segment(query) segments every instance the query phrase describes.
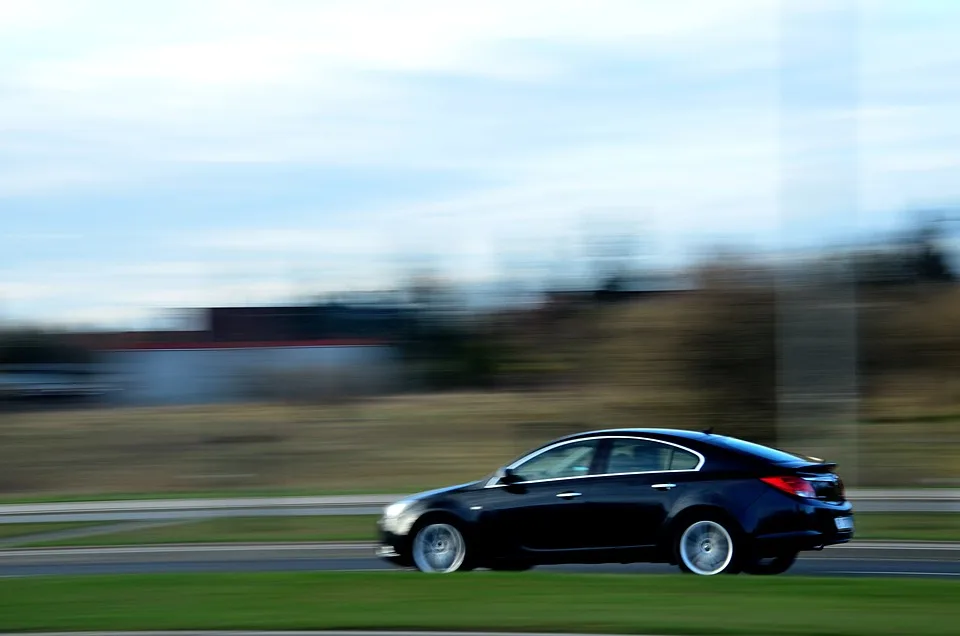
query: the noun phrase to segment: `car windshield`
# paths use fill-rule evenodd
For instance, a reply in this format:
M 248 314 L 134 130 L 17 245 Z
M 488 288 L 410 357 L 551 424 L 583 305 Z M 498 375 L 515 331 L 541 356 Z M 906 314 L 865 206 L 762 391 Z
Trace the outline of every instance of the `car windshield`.
M 731 437 L 721 436 L 714 436 L 717 444 L 733 450 L 759 457 L 774 463 L 790 463 L 798 461 L 808 461 L 812 458 L 805 457 L 759 444 Z

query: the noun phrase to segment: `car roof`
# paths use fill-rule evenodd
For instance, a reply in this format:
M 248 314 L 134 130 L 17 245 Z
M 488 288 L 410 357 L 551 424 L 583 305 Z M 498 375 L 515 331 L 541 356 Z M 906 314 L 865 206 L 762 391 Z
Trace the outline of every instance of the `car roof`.
M 746 456 L 774 463 L 821 461 L 815 458 L 809 458 L 786 451 L 748 442 L 736 437 L 719 434 L 681 429 L 651 428 L 608 428 L 582 432 L 555 440 L 549 444 L 585 438 L 611 436 L 630 436 L 647 437 L 667 442 L 695 442 L 692 448 L 697 449 L 698 445 L 706 445 L 713 448 L 742 457 Z M 704 450 L 703 446 L 699 446 L 699 450 Z
M 582 432 L 566 436 L 555 441 L 574 439 L 585 437 L 622 435 L 635 436 L 646 436 L 666 438 L 679 438 L 691 440 L 706 441 L 711 437 L 711 434 L 699 431 L 694 431 L 682 429 L 650 428 L 608 428 Z

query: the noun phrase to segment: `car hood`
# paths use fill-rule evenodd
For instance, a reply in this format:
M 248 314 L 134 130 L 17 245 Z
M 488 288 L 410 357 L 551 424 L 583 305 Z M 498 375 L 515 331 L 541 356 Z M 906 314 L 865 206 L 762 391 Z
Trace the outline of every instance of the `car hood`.
M 410 503 L 434 497 L 438 495 L 447 494 L 468 490 L 480 483 L 480 481 L 474 481 L 472 482 L 430 490 L 417 493 L 405 497 L 399 501 Z

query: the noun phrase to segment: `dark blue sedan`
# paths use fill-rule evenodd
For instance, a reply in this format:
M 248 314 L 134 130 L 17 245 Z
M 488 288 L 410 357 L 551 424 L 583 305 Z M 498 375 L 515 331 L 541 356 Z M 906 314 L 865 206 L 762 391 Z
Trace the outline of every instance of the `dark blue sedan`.
M 588 432 L 561 438 L 534 450 L 477 482 L 412 495 L 387 507 L 379 523 L 381 544 L 377 554 L 393 563 L 431 573 L 446 573 L 483 567 L 499 570 L 522 570 L 541 564 L 662 562 L 678 565 L 682 571 L 705 576 L 726 573 L 778 574 L 790 568 L 799 552 L 850 541 L 854 533 L 853 513 L 833 464 L 710 432 L 658 429 L 619 429 Z

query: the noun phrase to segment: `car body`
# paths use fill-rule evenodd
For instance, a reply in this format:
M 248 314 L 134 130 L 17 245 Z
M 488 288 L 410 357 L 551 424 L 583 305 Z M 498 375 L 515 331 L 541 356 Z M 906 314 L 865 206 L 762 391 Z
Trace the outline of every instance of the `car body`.
M 789 569 L 799 552 L 847 542 L 853 537 L 853 510 L 833 464 L 714 433 L 667 429 L 608 429 L 581 433 L 560 438 L 535 449 L 479 481 L 415 494 L 386 507 L 378 523 L 380 539 L 378 555 L 396 564 L 429 572 L 450 572 L 482 567 L 515 571 L 544 564 L 661 562 L 679 565 L 682 570 L 704 575 L 741 572 L 772 575 Z

